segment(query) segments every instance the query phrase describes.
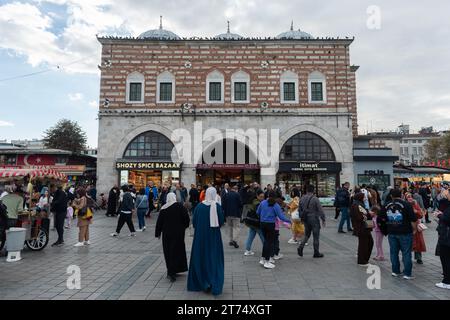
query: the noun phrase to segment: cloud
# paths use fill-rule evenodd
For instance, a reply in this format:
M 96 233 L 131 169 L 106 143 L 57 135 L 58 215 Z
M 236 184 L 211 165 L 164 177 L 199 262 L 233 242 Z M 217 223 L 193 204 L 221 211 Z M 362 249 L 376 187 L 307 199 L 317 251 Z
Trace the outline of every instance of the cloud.
M 98 108 L 98 102 L 94 100 L 90 102 L 89 101 L 88 105 L 93 108 Z
M 83 94 L 81 93 L 69 93 L 68 96 L 69 100 L 72 101 L 81 101 L 83 98 Z
M 14 126 L 14 124 L 10 122 L 6 121 L 0 120 L 0 127 L 10 127 Z

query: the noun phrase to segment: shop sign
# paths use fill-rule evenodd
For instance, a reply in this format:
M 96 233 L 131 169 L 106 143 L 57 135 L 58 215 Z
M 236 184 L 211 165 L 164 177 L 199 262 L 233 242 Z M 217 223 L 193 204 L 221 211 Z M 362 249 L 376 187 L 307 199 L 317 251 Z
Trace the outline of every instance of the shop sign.
M 318 173 L 323 172 L 341 172 L 341 163 L 335 162 L 280 162 L 279 168 L 279 172 L 314 172 Z
M 365 170 L 364 173 L 366 175 L 373 176 L 380 175 L 384 175 L 384 171 L 382 170 Z
M 197 164 L 196 167 L 198 169 L 246 169 L 260 169 L 260 166 L 257 164 Z
M 163 162 L 117 162 L 116 165 L 116 169 L 121 170 L 154 170 L 152 169 L 161 170 L 180 170 L 181 168 L 181 163 Z

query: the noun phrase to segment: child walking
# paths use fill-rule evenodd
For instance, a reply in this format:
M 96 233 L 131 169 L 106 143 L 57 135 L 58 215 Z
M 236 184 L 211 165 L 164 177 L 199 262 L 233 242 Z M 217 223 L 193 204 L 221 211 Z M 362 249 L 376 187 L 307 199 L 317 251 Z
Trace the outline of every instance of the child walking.
M 380 207 L 375 205 L 371 208 L 370 213 L 372 216 L 373 221 L 374 225 L 375 239 L 375 244 L 377 253 L 375 258 L 374 256 L 374 260 L 381 261 L 385 260 L 384 259 L 383 244 L 384 235 L 378 223 L 377 222 L 377 218 L 380 212 Z
M 66 229 L 70 229 L 74 214 L 74 210 L 72 206 L 72 201 L 70 201 L 68 202 L 66 218 L 66 223 L 65 227 Z

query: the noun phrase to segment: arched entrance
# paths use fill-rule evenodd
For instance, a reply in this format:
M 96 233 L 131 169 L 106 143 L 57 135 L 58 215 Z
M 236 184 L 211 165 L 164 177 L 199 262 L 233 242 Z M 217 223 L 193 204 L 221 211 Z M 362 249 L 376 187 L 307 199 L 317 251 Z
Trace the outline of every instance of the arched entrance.
M 226 183 L 233 185 L 239 184 L 241 185 L 259 181 L 260 177 L 260 168 L 258 164 L 257 159 L 253 152 L 250 150 L 248 146 L 236 140 L 224 139 L 205 148 L 202 155 L 202 163 L 196 166 L 197 184 L 204 185 L 211 184 L 220 186 Z
M 280 153 L 280 164 L 277 176 L 277 180 L 287 193 L 294 185 L 300 188 L 301 192 L 304 193 L 307 185 L 311 184 L 315 186 L 316 192 L 319 197 L 330 197 L 335 195 L 336 188 L 339 184 L 339 174 L 341 170 L 341 163 L 336 162 L 336 158 L 334 153 L 328 142 L 318 135 L 308 131 L 303 131 L 289 138 L 282 147 Z
M 181 163 L 174 163 L 172 159 L 177 157 L 172 157 L 172 153 L 175 152 L 174 145 L 169 138 L 159 132 L 153 131 L 146 131 L 133 138 L 128 144 L 123 153 L 122 158 L 117 160 L 116 164 L 116 168 L 119 172 L 119 177 L 120 185 L 127 184 L 133 184 L 137 189 L 145 187 L 149 181 L 153 181 L 156 186 L 160 186 L 165 183 L 170 184 L 179 182 L 180 178 Z

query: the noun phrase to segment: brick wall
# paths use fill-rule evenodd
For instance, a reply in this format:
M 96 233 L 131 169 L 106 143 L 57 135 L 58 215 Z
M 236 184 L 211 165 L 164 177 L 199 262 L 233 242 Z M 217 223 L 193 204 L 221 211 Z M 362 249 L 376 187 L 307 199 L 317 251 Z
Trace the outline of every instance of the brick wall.
M 268 102 L 271 108 L 293 108 L 292 104 L 287 105 L 280 103 L 280 75 L 287 70 L 297 73 L 299 77 L 299 103 L 293 107 L 315 110 L 321 109 L 333 112 L 351 112 L 353 134 L 357 136 L 357 113 L 355 69 L 350 66 L 349 47 L 351 40 L 309 41 L 192 41 L 145 41 L 139 40 L 99 38 L 102 45 L 102 61 L 111 60 L 111 66 L 101 68 L 100 106 L 107 97 L 110 102 L 109 108 L 144 108 L 163 109 L 178 108 L 184 102 L 194 103 L 199 108 L 218 107 L 218 104 L 206 104 L 206 77 L 209 72 L 217 70 L 223 73 L 225 78 L 224 97 L 224 107 L 245 108 L 259 108 L 262 101 Z M 176 79 L 175 104 L 156 104 L 156 76 L 166 70 L 172 73 Z M 250 103 L 240 104 L 231 102 L 231 75 L 240 69 L 250 74 Z M 127 74 L 136 71 L 145 75 L 145 93 L 144 104 L 125 104 Z M 308 104 L 308 75 L 314 71 L 318 71 L 326 75 L 327 104 Z M 265 68 L 261 66 L 261 61 L 269 61 L 269 67 Z M 187 60 L 192 64 L 191 68 L 184 67 Z

